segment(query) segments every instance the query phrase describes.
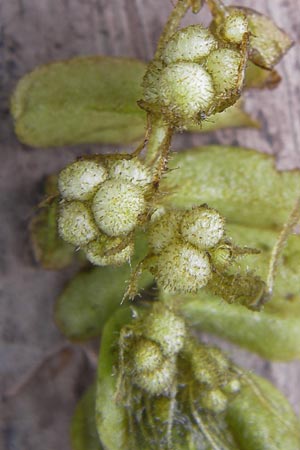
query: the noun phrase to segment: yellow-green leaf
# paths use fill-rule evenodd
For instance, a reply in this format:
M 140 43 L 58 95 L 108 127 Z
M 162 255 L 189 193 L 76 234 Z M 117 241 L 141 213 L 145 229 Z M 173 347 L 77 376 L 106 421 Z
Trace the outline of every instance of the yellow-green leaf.
M 12 97 L 11 108 L 15 123 L 15 130 L 18 137 L 22 142 L 34 147 L 45 147 L 71 145 L 86 143 L 129 143 L 142 138 L 146 125 L 146 113 L 138 107 L 137 102 L 142 96 L 141 83 L 146 67 L 145 63 L 135 59 L 95 56 L 89 57 L 80 57 L 41 66 L 23 77 L 19 82 Z M 212 131 L 226 127 L 237 127 L 242 126 L 257 127 L 258 123 L 243 111 L 242 107 L 237 105 L 220 114 L 213 116 L 203 124 L 203 129 L 192 127 L 190 131 Z
M 197 296 L 177 298 L 181 303 L 181 310 L 191 325 L 204 332 L 212 333 L 260 355 L 265 358 L 273 360 L 287 361 L 300 358 L 300 297 L 291 302 L 276 298 L 272 299 L 262 312 L 253 312 L 240 305 L 234 304 L 228 305 L 218 297 L 212 295 L 203 290 Z
M 64 242 L 59 236 L 57 230 L 57 222 L 58 200 L 56 199 L 38 211 L 37 215 L 31 220 L 30 227 L 31 240 L 35 258 L 45 269 L 56 270 L 62 269 L 72 263 L 75 256 L 74 247 Z
M 108 322 L 104 328 L 101 343 L 97 381 L 96 408 L 96 423 L 98 432 L 105 449 L 110 450 L 130 450 L 129 442 L 130 436 L 128 432 L 128 426 L 125 408 L 117 403 L 115 398 L 116 390 L 116 376 L 113 376 L 118 359 L 118 348 L 116 345 L 121 328 L 130 322 L 132 314 L 129 308 L 118 311 Z
M 248 375 L 241 391 L 229 405 L 226 414 L 227 421 L 240 450 L 295 450 L 300 448 L 300 439 L 299 424 L 296 416 L 286 398 L 271 384 L 266 380 L 257 376 L 252 375 Z
M 57 184 L 57 176 L 49 176 L 46 180 L 44 188 L 46 199 L 30 222 L 30 235 L 32 248 L 36 261 L 46 269 L 55 270 L 61 269 L 71 264 L 75 258 L 81 257 L 83 256 L 81 252 L 75 252 L 73 246 L 68 244 L 62 240 L 58 234 L 57 225 L 58 201 L 56 197 L 58 195 Z
M 281 79 L 280 75 L 274 70 L 270 70 L 264 69 L 255 65 L 255 64 L 248 60 L 247 68 L 245 76 L 245 88 L 250 89 L 254 88 L 261 89 L 267 88 L 268 89 L 272 89 L 276 88 L 279 83 L 280 83 Z
M 292 45 L 292 41 L 288 35 L 281 29 L 268 17 L 259 13 L 253 9 L 241 7 L 238 9 L 247 15 L 250 35 L 249 57 L 251 61 L 255 63 L 255 64 L 264 68 L 271 69 L 275 66 Z
M 239 101 L 237 103 L 221 112 L 222 113 L 217 113 L 209 117 L 204 121 L 202 122 L 201 126 L 193 125 L 189 127 L 188 131 L 195 132 L 210 132 L 225 128 L 230 128 L 247 127 L 258 128 L 260 127 L 260 123 L 249 115 L 243 108 L 245 102 Z
M 72 450 L 99 450 L 103 449 L 97 432 L 95 416 L 96 387 L 97 386 L 92 385 L 84 394 L 77 405 L 71 424 L 71 436 Z
M 15 122 L 16 134 L 23 143 L 36 147 L 46 147 L 101 142 L 107 143 L 130 142 L 137 140 L 143 133 L 145 122 L 145 114 L 137 105 L 137 101 L 142 95 L 140 84 L 145 70 L 145 64 L 137 60 L 125 58 L 118 58 L 99 56 L 80 57 L 60 62 L 56 62 L 39 67 L 21 79 L 17 86 L 12 98 L 11 109 Z
M 111 314 L 119 307 L 121 302 L 131 275 L 131 268 L 128 264 L 118 267 L 107 266 L 105 267 L 96 267 L 89 270 L 83 271 L 76 275 L 65 288 L 57 300 L 55 311 L 55 320 L 62 333 L 72 340 L 85 340 L 101 334 L 103 326 Z M 134 261 L 133 265 L 144 256 L 147 250 L 145 241 L 141 237 L 137 239 Z M 148 285 L 152 278 L 146 271 L 139 280 L 139 286 L 142 288 Z
M 174 208 L 187 208 L 205 203 L 217 209 L 228 221 L 255 227 L 280 229 L 286 221 L 300 191 L 300 171 L 296 170 L 281 172 L 276 171 L 274 157 L 247 149 L 222 146 L 206 146 L 175 154 L 172 159 L 169 166 L 171 170 L 160 185 L 163 192 L 169 191 L 169 195 L 165 197 L 165 205 Z

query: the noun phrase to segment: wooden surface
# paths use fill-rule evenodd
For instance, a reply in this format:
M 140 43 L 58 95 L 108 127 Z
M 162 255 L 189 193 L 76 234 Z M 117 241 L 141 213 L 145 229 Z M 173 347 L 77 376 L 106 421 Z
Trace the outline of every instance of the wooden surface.
M 1 82 L 0 95 L 1 177 L 0 182 L 1 210 L 0 258 L 2 278 L 0 311 L 1 331 L 0 356 L 0 388 L 2 393 L 21 379 L 44 355 L 65 342 L 52 321 L 53 304 L 64 283 L 71 277 L 72 270 L 57 272 L 44 271 L 34 263 L 29 243 L 27 225 L 41 196 L 41 182 L 46 175 L 57 171 L 77 155 L 91 151 L 89 147 L 43 150 L 27 148 L 19 143 L 14 135 L 8 108 L 9 97 L 18 79 L 36 65 L 77 55 L 99 54 L 133 56 L 145 59 L 151 58 L 158 37 L 172 5 L 168 0 L 0 0 L 0 76 Z M 93 376 L 93 370 L 81 350 L 72 348 L 51 359 L 22 392 L 1 402 L 1 425 L 0 450 L 69 450 L 68 423 L 77 398 Z M 270 93 L 254 92 L 248 95 L 247 107 L 263 124 L 262 131 L 244 130 L 219 132 L 214 135 L 179 137 L 173 145 L 177 148 L 211 142 L 220 142 L 250 146 L 276 155 L 279 167 L 287 169 L 300 166 L 300 90 L 299 86 L 300 56 L 298 43 L 300 37 L 299 0 L 239 0 L 239 4 L 252 7 L 266 13 L 291 34 L 296 44 L 278 68 L 284 79 L 279 89 Z M 300 404 L 300 363 L 271 364 L 247 353 L 230 347 L 236 359 L 241 363 L 266 376 L 285 392 L 297 410 Z M 184 23 L 200 19 L 189 16 Z M 93 151 L 107 149 L 94 146 Z

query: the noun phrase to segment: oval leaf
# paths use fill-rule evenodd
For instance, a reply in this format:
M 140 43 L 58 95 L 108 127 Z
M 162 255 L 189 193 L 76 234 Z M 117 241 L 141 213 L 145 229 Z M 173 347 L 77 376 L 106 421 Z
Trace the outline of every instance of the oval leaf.
M 137 105 L 137 100 L 143 95 L 140 86 L 145 69 L 145 64 L 135 59 L 94 56 L 92 57 L 80 57 L 60 62 L 56 62 L 39 67 L 21 79 L 17 86 L 12 98 L 11 109 L 15 122 L 15 128 L 17 136 L 23 143 L 36 147 L 43 147 L 102 142 L 106 143 L 131 142 L 136 140 L 144 134 L 145 114 Z
M 271 384 L 268 381 L 256 376 L 250 375 L 245 379 L 245 383 L 241 391 L 230 404 L 227 413 L 227 421 L 240 450 L 295 450 L 300 448 L 300 437 L 298 420 L 286 398 Z
M 83 271 L 76 275 L 66 287 L 58 298 L 55 309 L 55 319 L 58 326 L 63 334 L 72 340 L 86 340 L 101 334 L 103 326 L 111 314 L 119 307 L 126 289 L 126 282 L 130 279 L 131 271 L 131 267 L 127 264 L 120 267 L 114 267 L 110 266 L 93 268 L 88 271 Z M 135 258 L 133 264 L 144 256 L 147 251 L 146 242 L 139 238 L 136 243 Z M 139 281 L 139 285 L 142 289 L 149 284 L 152 278 L 146 271 Z
M 144 111 L 137 106 L 137 101 L 142 97 L 141 84 L 146 67 L 144 63 L 134 59 L 97 56 L 80 57 L 41 66 L 23 77 L 18 84 L 12 97 L 11 106 L 11 111 L 15 121 L 15 130 L 18 137 L 23 143 L 36 147 L 45 147 L 71 145 L 86 143 L 127 143 L 135 141 L 143 136 L 146 125 L 146 116 Z M 226 127 L 250 126 L 257 127 L 258 123 L 254 120 L 237 105 L 227 109 L 224 113 L 215 115 L 203 123 L 203 129 L 198 127 L 191 127 L 190 131 L 212 131 Z
M 95 414 L 96 386 L 92 385 L 85 393 L 77 405 L 72 419 L 71 428 L 71 441 L 73 450 L 102 450 L 103 448 L 100 442 L 96 427 Z
M 116 386 L 116 376 L 113 376 L 118 359 L 118 347 L 116 346 L 121 328 L 131 321 L 131 311 L 127 308 L 117 312 L 108 322 L 104 328 L 101 343 L 97 381 L 96 408 L 96 419 L 97 429 L 102 442 L 107 450 L 130 450 L 129 441 L 130 437 L 127 431 L 127 422 L 125 409 L 117 404 L 115 400 Z
M 290 303 L 284 300 L 274 299 L 265 306 L 265 310 L 261 312 L 256 312 L 250 311 L 243 306 L 234 304 L 230 305 L 226 304 L 220 298 L 203 291 L 197 297 L 181 298 L 181 310 L 191 325 L 204 332 L 211 333 L 228 340 L 251 351 L 256 353 L 265 358 L 271 360 L 287 361 L 300 358 L 300 298 Z
M 161 184 L 162 192 L 169 191 L 170 195 L 165 198 L 166 206 L 177 208 L 188 208 L 205 203 L 219 210 L 222 215 L 229 221 L 236 223 L 266 228 L 281 228 L 286 221 L 300 191 L 300 171 L 280 172 L 276 170 L 273 157 L 249 149 L 220 146 L 207 146 L 201 148 L 197 148 L 180 153 L 174 155 L 169 166 L 171 171 Z

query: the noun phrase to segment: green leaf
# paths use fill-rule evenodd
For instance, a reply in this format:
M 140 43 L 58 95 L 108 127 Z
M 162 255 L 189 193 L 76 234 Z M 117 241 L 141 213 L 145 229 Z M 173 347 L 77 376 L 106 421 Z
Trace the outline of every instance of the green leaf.
M 95 56 L 89 57 L 80 57 L 41 66 L 23 77 L 19 82 L 12 97 L 11 106 L 11 111 L 15 121 L 15 130 L 20 141 L 34 147 L 45 147 L 71 145 L 86 143 L 128 143 L 138 140 L 143 136 L 146 125 L 146 116 L 144 111 L 138 107 L 137 102 L 142 96 L 141 83 L 146 67 L 144 63 L 135 59 Z M 241 104 L 230 108 L 224 112 L 211 117 L 203 125 L 203 129 L 192 127 L 190 131 L 213 131 L 221 128 L 245 126 L 257 127 L 258 123 L 242 110 Z
M 264 379 L 257 376 L 250 375 L 246 377 L 245 382 L 241 391 L 229 405 L 227 412 L 227 421 L 240 450 L 295 450 L 300 448 L 299 422 L 287 400 L 274 386 Z
M 142 95 L 140 84 L 145 70 L 145 64 L 137 60 L 125 58 L 118 58 L 99 56 L 80 57 L 60 62 L 56 62 L 39 67 L 21 79 L 17 86 L 12 98 L 11 109 L 15 122 L 15 128 L 17 136 L 23 143 L 36 147 L 58 146 L 97 142 L 110 143 L 123 143 L 135 141 L 143 135 L 145 123 L 145 114 L 137 105 L 137 101 Z
M 257 89 L 262 89 L 266 88 L 269 89 L 273 89 L 277 87 L 281 80 L 280 74 L 274 70 L 269 70 L 261 68 L 256 65 L 250 61 L 248 61 L 246 73 L 245 78 L 245 88 L 248 89 L 256 88 Z
M 244 13 L 247 16 L 250 34 L 249 59 L 257 65 L 267 69 L 272 69 L 280 60 L 289 49 L 293 43 L 289 36 L 272 21 L 269 17 L 265 16 L 250 8 L 239 7 L 238 9 Z M 234 9 L 237 7 L 231 7 L 228 9 Z
M 180 302 L 182 312 L 191 325 L 202 331 L 214 334 L 258 354 L 263 357 L 270 360 L 288 361 L 300 358 L 300 298 L 295 299 L 292 303 L 276 298 L 272 299 L 270 303 L 265 306 L 265 310 L 261 312 L 253 312 L 240 305 L 235 304 L 229 305 L 224 302 L 218 297 L 212 295 L 203 290 L 197 296 L 181 297 Z
M 237 103 L 221 112 L 213 115 L 206 119 L 200 126 L 194 125 L 189 127 L 188 131 L 193 132 L 210 132 L 225 128 L 230 128 L 246 127 L 259 128 L 260 124 L 257 120 L 253 119 L 249 114 L 245 112 L 243 108 L 244 104 L 242 101 L 238 101 Z
M 127 286 L 126 282 L 130 280 L 131 270 L 130 266 L 126 264 L 120 267 L 114 267 L 110 266 L 93 268 L 87 271 L 83 271 L 76 275 L 66 287 L 58 298 L 55 309 L 55 319 L 58 326 L 63 334 L 72 340 L 86 340 L 101 334 L 103 326 L 111 314 L 119 307 Z M 146 242 L 139 236 L 136 244 L 135 257 L 133 265 L 145 255 L 147 251 Z M 152 278 L 146 271 L 139 281 L 139 285 L 142 289 L 147 286 Z
M 30 230 L 31 240 L 35 258 L 45 269 L 58 270 L 66 267 L 73 262 L 75 255 L 73 246 L 66 243 L 58 236 L 56 218 L 57 220 L 58 200 L 56 199 L 48 205 L 42 208 L 30 222 Z
M 82 253 L 74 252 L 74 247 L 61 239 L 58 234 L 57 225 L 58 201 L 56 197 L 58 193 L 57 186 L 57 176 L 51 176 L 46 179 L 44 188 L 46 199 L 30 222 L 30 233 L 31 243 L 35 259 L 44 268 L 50 270 L 58 270 L 66 267 L 72 263 L 75 259 L 82 258 Z
M 100 442 L 96 427 L 95 414 L 96 386 L 92 385 L 85 393 L 78 403 L 72 419 L 71 428 L 71 441 L 73 450 L 100 450 L 103 448 Z
M 118 347 L 116 346 L 121 328 L 130 322 L 132 314 L 129 308 L 118 311 L 107 323 L 104 328 L 101 343 L 97 381 L 96 408 L 96 421 L 98 432 L 105 449 L 110 450 L 125 450 L 130 449 L 128 441 L 130 437 L 127 431 L 127 422 L 125 408 L 118 405 L 115 400 L 116 386 L 116 376 L 112 376 L 115 371 L 115 367 L 118 360 Z
M 185 209 L 205 203 L 217 209 L 230 222 L 264 228 L 281 228 L 286 221 L 300 191 L 300 170 L 281 172 L 276 171 L 274 157 L 247 149 L 222 146 L 207 146 L 200 148 L 196 148 L 174 155 L 169 165 L 171 170 L 160 185 L 163 192 L 169 191 L 170 195 L 165 197 L 165 206 Z

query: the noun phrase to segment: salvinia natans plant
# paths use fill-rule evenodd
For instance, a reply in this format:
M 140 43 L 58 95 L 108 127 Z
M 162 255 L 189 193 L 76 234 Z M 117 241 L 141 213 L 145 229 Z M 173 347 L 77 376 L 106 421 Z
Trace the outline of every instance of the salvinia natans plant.
M 300 437 L 297 419 L 286 399 L 268 382 L 238 367 L 219 349 L 200 342 L 193 330 L 207 331 L 228 339 L 269 359 L 288 360 L 300 357 L 300 279 L 299 274 L 300 246 L 299 235 L 290 236 L 299 218 L 300 175 L 298 171 L 279 173 L 275 168 L 273 158 L 250 149 L 207 146 L 171 155 L 171 137 L 178 131 L 209 131 L 228 126 L 258 126 L 244 111 L 241 96 L 245 90 L 252 88 L 273 88 L 281 80 L 274 67 L 292 44 L 290 38 L 267 17 L 253 10 L 236 6 L 226 6 L 219 0 L 178 0 L 161 34 L 153 60 L 149 64 L 124 58 L 82 57 L 37 68 L 19 82 L 12 99 L 12 112 L 18 137 L 25 143 L 36 147 L 59 146 L 84 143 L 128 143 L 141 140 L 133 152 L 83 156 L 47 180 L 47 199 L 31 224 L 31 234 L 36 258 L 47 268 L 62 268 L 73 262 L 75 247 L 81 264 L 91 263 L 94 267 L 77 275 L 63 291 L 56 305 L 55 316 L 59 327 L 69 339 L 80 341 L 102 335 L 97 380 L 78 405 L 72 424 L 73 450 L 197 449 L 202 450 L 295 450 L 300 448 Z M 180 29 L 181 20 L 190 8 L 196 15 L 204 3 L 211 9 L 212 20 L 207 28 L 199 23 Z

